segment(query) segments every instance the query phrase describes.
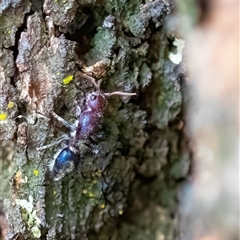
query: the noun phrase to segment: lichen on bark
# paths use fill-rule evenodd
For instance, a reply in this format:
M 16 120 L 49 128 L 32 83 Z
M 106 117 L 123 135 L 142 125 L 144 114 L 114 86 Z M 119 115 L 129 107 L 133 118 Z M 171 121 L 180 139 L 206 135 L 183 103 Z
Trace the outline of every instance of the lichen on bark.
M 16 72 L 13 80 L 18 98 L 16 102 L 23 119 L 13 121 L 17 124 L 27 121 L 27 146 L 18 145 L 13 159 L 16 163 L 16 173 L 20 174 L 20 187 L 16 190 L 16 184 L 12 184 L 12 193 L 11 204 L 6 201 L 9 226 L 7 239 L 31 239 L 35 238 L 58 239 L 152 239 L 160 238 L 173 239 L 176 233 L 174 222 L 177 204 L 177 185 L 186 177 L 186 169 L 180 166 L 183 161 L 181 157 L 181 107 L 182 101 L 180 79 L 182 75 L 181 68 L 168 60 L 169 42 L 162 24 L 172 8 L 172 2 L 165 0 L 157 0 L 152 2 L 134 1 L 53 1 L 46 0 L 43 4 L 43 10 L 27 9 L 28 15 L 18 35 L 13 68 Z M 48 166 L 57 150 L 62 148 L 61 144 L 43 151 L 37 151 L 37 147 L 48 144 L 69 131 L 51 117 L 50 112 L 54 111 L 70 122 L 74 121 L 76 103 L 84 110 L 84 102 L 87 92 L 95 90 L 93 85 L 83 74 L 89 74 L 90 69 L 96 70 L 94 74 L 101 73 L 97 77 L 102 78 L 101 90 L 105 92 L 119 91 L 136 92 L 139 96 L 131 98 L 111 98 L 104 119 L 103 126 L 81 157 L 80 165 L 73 174 L 68 174 L 62 181 L 54 182 L 49 173 Z

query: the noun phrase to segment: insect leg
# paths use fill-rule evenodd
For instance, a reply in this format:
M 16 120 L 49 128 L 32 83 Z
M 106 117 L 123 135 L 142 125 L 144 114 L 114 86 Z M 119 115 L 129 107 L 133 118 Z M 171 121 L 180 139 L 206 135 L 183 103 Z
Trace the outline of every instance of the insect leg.
M 63 136 L 57 139 L 57 140 L 50 144 L 40 147 L 37 148 L 37 150 L 41 150 L 49 148 L 56 145 L 65 140 L 69 139 L 69 136 L 67 135 L 63 135 Z
M 64 125 L 74 131 L 76 127 L 72 124 L 68 122 L 54 112 L 52 111 L 51 113 L 54 118 L 55 118 Z
M 76 118 L 79 118 L 81 114 L 81 110 L 80 106 L 79 106 L 77 101 L 75 101 L 76 109 Z

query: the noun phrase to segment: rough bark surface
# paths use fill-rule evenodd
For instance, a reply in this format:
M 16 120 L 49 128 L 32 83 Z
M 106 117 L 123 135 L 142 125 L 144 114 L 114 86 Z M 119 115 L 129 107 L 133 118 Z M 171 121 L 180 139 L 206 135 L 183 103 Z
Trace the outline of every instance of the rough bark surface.
M 6 239 L 129 239 L 174 239 L 177 233 L 176 229 L 177 189 L 188 173 L 189 156 L 183 141 L 181 112 L 182 104 L 181 81 L 183 76 L 181 67 L 169 60 L 169 55 L 173 48 L 172 44 L 174 37 L 166 32 L 163 23 L 173 6 L 169 0 L 139 1 L 73 1 L 47 0 L 43 1 L 13 0 L 0 4 L 0 21 L 1 27 L 0 44 L 0 102 L 1 112 L 7 119 L 1 119 L 1 161 L 6 164 L 3 173 L 10 167 L 14 172 L 11 181 L 11 199 L 2 192 L 3 207 L 7 216 L 8 228 Z M 81 161 L 77 170 L 60 181 L 54 182 L 47 167 L 52 162 L 56 152 L 64 146 L 60 144 L 39 152 L 36 148 L 51 143 L 69 131 L 49 115 L 52 110 L 70 122 L 74 122 L 77 103 L 84 110 L 84 102 L 87 92 L 95 90 L 93 84 L 83 75 L 91 72 L 102 80 L 101 90 L 105 92 L 119 91 L 136 92 L 138 97 L 124 98 L 114 97 L 110 99 L 102 129 L 94 138 L 87 150 L 81 153 Z M 5 158 L 3 145 L 6 140 L 17 142 L 13 160 Z M 7 185 L 9 177 L 2 178 L 3 187 Z M 25 117 L 15 118 L 20 115 Z

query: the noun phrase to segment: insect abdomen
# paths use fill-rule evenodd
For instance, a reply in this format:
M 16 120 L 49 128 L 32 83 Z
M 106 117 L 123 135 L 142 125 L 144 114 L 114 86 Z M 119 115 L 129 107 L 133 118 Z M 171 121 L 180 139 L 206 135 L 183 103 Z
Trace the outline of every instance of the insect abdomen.
M 54 179 L 55 181 L 59 180 L 65 176 L 66 174 L 71 172 L 77 167 L 78 161 L 78 155 L 72 151 L 71 151 L 69 147 L 65 147 L 67 148 L 62 149 L 60 153 L 58 155 L 56 159 L 53 167 L 53 171 Z

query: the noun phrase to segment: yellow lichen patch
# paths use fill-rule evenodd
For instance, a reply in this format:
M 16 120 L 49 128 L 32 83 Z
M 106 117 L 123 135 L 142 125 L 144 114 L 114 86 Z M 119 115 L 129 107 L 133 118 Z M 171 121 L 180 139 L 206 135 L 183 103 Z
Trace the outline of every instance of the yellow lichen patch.
M 100 205 L 100 208 L 103 209 L 105 208 L 105 204 L 104 203 Z
M 10 34 L 11 34 L 11 30 L 8 30 L 7 33 Z
M 94 197 L 94 195 L 91 191 L 88 196 L 90 197 Z
M 95 174 L 97 177 L 101 177 L 102 173 L 102 169 L 101 171 L 100 169 L 96 171 Z
M 39 174 L 39 170 L 35 169 L 33 172 L 35 176 L 38 176 Z
M 9 108 L 13 108 L 14 106 L 14 102 L 10 102 L 12 101 L 9 102 L 7 107 Z
M 73 80 L 73 75 L 71 75 L 67 76 L 67 77 L 63 79 L 63 84 L 67 85 L 68 84 Z
M 0 113 L 0 121 L 6 120 L 7 118 L 7 114 L 5 113 Z
M 53 193 L 55 196 L 57 192 L 54 190 Z

